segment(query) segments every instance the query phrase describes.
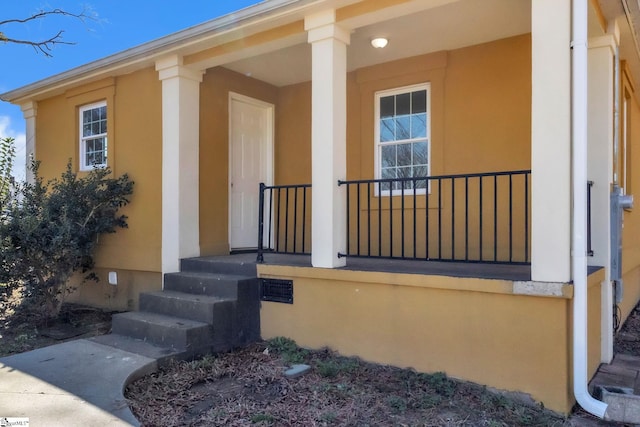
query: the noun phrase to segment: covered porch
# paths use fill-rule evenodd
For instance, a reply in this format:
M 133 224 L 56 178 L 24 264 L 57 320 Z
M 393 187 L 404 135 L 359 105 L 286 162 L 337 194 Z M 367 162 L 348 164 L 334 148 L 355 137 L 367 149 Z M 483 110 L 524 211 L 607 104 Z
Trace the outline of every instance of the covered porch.
M 163 272 L 177 271 L 179 258 L 223 253 L 236 249 L 254 248 L 311 254 L 313 267 L 330 268 L 345 266 L 347 258 L 368 257 L 530 264 L 532 282 L 570 283 L 570 250 L 571 182 L 570 171 L 570 51 L 558 46 L 569 43 L 570 8 L 551 2 L 515 2 L 499 0 L 487 4 L 461 0 L 428 3 L 413 1 L 389 4 L 337 2 L 335 8 L 282 18 L 288 35 L 257 31 L 253 47 L 239 48 L 229 42 L 228 50 L 210 49 L 156 63 L 163 85 L 163 136 L 163 245 Z M 612 107 L 611 63 L 617 34 L 603 27 L 597 7 L 589 7 L 589 30 L 592 37 L 590 87 L 600 102 L 590 118 L 589 174 L 591 202 L 591 265 L 607 267 L 609 185 L 611 149 L 611 118 L 599 113 Z M 256 154 L 256 178 L 267 186 L 261 192 L 253 182 L 248 190 L 238 190 L 234 146 L 227 146 L 228 165 L 210 160 L 217 154 L 207 141 L 214 131 L 208 122 L 211 89 L 232 75 L 239 83 L 230 87 L 247 89 L 238 98 L 265 93 L 272 107 L 271 137 Z M 412 89 L 425 82 L 428 103 L 409 117 L 425 114 L 428 132 L 411 135 L 412 157 L 407 163 L 397 154 L 409 144 L 379 130 L 391 117 L 378 115 L 385 98 L 401 96 L 387 91 L 400 87 Z M 292 204 L 281 211 L 298 224 L 281 227 L 269 215 L 276 215 L 274 202 L 290 198 Z M 384 35 L 391 41 L 385 49 L 375 50 L 369 44 L 374 35 Z M 286 191 L 280 200 L 272 192 L 278 187 L 301 188 L 308 185 L 303 193 Z M 236 229 L 251 239 L 233 241 Z M 259 207 L 263 209 L 261 231 L 255 217 Z M 220 193 L 227 193 L 221 209 L 210 201 L 220 201 Z M 439 27 L 436 22 L 458 22 L 458 26 Z M 261 204 L 258 196 L 266 190 L 272 193 Z M 200 134 L 193 131 L 200 115 Z M 183 109 L 197 114 L 174 114 Z M 396 127 L 403 118 L 393 115 Z M 288 19 L 304 26 L 286 25 Z
M 156 64 L 163 80 L 163 102 L 172 103 L 172 81 L 162 77 L 167 64 L 187 90 L 177 99 L 200 117 L 200 135 L 193 135 L 195 117 L 163 112 L 163 121 L 184 132 L 177 148 L 188 157 L 199 150 L 199 172 L 185 166 L 168 149 L 163 156 L 163 214 L 163 272 L 177 271 L 179 259 L 256 248 L 264 263 L 257 265 L 260 279 L 290 281 L 293 305 L 264 300 L 261 310 L 262 337 L 285 335 L 308 347 L 330 347 L 371 360 L 428 371 L 446 370 L 451 375 L 511 390 L 523 388 L 550 407 L 566 413 L 574 401 L 571 393 L 572 283 L 572 214 L 577 211 L 591 222 L 578 232 L 589 245 L 591 272 L 587 277 L 589 322 L 588 371 L 612 356 L 612 293 L 609 280 L 609 196 L 613 159 L 613 62 L 619 35 L 616 25 L 604 26 L 595 1 L 589 8 L 589 77 L 588 166 L 586 175 L 572 188 L 571 69 L 571 10 L 568 2 L 459 1 L 337 3 L 335 8 L 307 11 L 294 22 L 282 22 L 286 37 L 271 32 L 261 33 L 245 48 L 211 49 Z M 231 111 L 234 99 L 269 110 L 266 137 L 245 163 L 234 163 L 245 154 L 243 143 L 234 146 L 235 127 L 243 118 Z M 228 98 L 230 127 L 222 163 L 211 160 L 218 153 L 208 141 L 217 130 L 207 121 Z M 385 51 L 372 50 L 369 40 L 381 33 L 391 40 Z M 244 188 L 238 170 L 256 171 Z M 209 201 L 227 193 L 222 209 Z M 201 90 L 195 94 L 199 77 L 187 73 L 203 73 Z M 162 146 L 177 149 L 169 136 Z M 423 120 L 419 129 L 413 127 L 412 119 Z M 222 101 L 209 97 L 218 89 Z M 401 99 L 412 99 L 407 111 Z

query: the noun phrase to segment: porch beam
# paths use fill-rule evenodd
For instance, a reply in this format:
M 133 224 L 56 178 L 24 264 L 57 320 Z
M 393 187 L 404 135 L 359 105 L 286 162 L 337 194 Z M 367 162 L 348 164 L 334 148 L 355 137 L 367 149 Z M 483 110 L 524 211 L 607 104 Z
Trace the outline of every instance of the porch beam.
M 199 237 L 199 86 L 202 80 L 203 72 L 185 67 L 180 56 L 172 55 L 156 61 L 156 69 L 162 82 L 162 250 L 162 273 L 178 272 L 181 258 L 200 256 Z
M 36 151 L 36 127 L 37 105 L 37 101 L 29 101 L 20 105 L 26 125 L 25 146 L 25 177 L 27 182 L 32 183 L 34 182 L 35 177 L 31 168 L 31 162 L 35 159 Z
M 537 0 L 531 3 L 532 11 L 532 131 L 531 139 L 532 159 L 532 280 L 540 282 L 569 282 L 571 278 L 571 84 L 571 2 L 552 0 Z
M 312 46 L 312 235 L 312 263 L 313 267 L 334 268 L 346 265 L 345 258 L 338 258 L 338 253 L 346 253 L 346 203 L 344 187 L 337 187 L 338 180 L 346 180 L 346 126 L 347 120 L 346 99 L 347 47 L 350 41 L 349 31 L 336 24 L 335 10 L 329 10 L 305 17 L 305 28 L 308 32 L 308 41 Z

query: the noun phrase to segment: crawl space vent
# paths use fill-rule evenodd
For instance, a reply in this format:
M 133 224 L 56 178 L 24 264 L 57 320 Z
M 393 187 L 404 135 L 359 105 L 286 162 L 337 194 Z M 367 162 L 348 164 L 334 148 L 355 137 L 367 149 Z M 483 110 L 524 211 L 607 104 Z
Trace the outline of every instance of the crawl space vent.
M 293 304 L 293 280 L 271 279 L 261 279 L 261 299 L 264 301 L 279 302 L 284 303 Z

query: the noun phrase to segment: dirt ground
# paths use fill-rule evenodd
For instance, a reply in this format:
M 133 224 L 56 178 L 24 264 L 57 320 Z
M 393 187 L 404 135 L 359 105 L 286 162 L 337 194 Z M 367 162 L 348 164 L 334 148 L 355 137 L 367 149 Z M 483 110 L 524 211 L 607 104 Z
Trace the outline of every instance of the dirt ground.
M 578 410 L 570 419 L 566 419 L 521 396 L 496 392 L 476 384 L 453 380 L 441 373 L 431 375 L 363 362 L 356 358 L 343 357 L 327 349 L 316 351 L 301 350 L 290 340 L 280 338 L 266 342 L 256 343 L 244 349 L 189 362 L 177 362 L 158 372 L 130 384 L 125 393 L 133 412 L 144 426 L 434 426 L 615 426 L 620 424 L 601 422 Z M 52 324 L 35 327 L 19 317 L 0 317 L 0 357 L 74 339 L 106 333 L 110 330 L 111 313 L 92 308 L 69 304 L 64 306 L 60 320 Z M 617 336 L 615 346 L 616 352 L 640 355 L 640 309 L 636 308 Z M 293 364 L 306 364 L 311 367 L 309 373 L 293 378 L 284 377 L 283 372 Z
M 175 363 L 163 370 L 133 383 L 125 391 L 134 413 L 145 426 L 378 426 L 614 426 L 621 424 L 600 421 L 578 409 L 569 420 L 547 410 L 523 396 L 492 391 L 476 384 L 454 380 L 441 373 L 431 375 L 363 362 L 356 358 L 344 358 L 329 350 L 311 351 L 298 348 L 292 341 L 280 338 L 267 342 L 257 343 L 236 352 L 209 357 L 198 361 Z M 636 308 L 618 335 L 615 351 L 640 355 L 640 309 Z M 295 378 L 287 378 L 282 374 L 290 365 L 303 363 L 312 367 L 308 373 Z
M 48 324 L 35 324 L 29 316 L 17 314 L 10 310 L 0 310 L 0 357 L 31 350 L 75 339 L 84 338 L 108 333 L 111 328 L 111 317 L 114 312 L 73 304 L 64 304 L 60 316 L 57 320 Z

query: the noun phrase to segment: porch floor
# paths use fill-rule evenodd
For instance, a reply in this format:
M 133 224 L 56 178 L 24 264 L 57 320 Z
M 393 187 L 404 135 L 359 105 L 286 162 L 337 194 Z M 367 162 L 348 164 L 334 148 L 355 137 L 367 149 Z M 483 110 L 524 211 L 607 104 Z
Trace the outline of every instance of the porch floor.
M 396 273 L 446 276 L 453 277 L 476 278 L 518 281 L 531 281 L 531 265 L 517 265 L 457 262 L 419 261 L 372 258 L 348 258 L 346 267 L 342 269 L 357 271 L 376 271 Z M 293 255 L 264 253 L 264 264 L 311 267 L 311 257 L 307 255 Z M 202 257 L 205 258 L 223 260 L 228 262 L 247 263 L 256 263 L 256 253 L 243 253 L 224 256 Z M 589 275 L 597 271 L 602 267 L 589 267 Z
M 495 264 L 472 262 L 419 261 L 376 258 L 347 258 L 347 267 L 340 267 L 345 270 L 362 271 L 381 271 L 390 273 L 423 274 L 438 276 L 461 277 L 518 281 L 531 281 L 531 266 L 524 264 L 513 265 L 509 264 Z M 264 257 L 264 264 L 285 265 L 304 267 L 311 267 L 311 255 L 298 255 L 276 254 L 265 252 Z M 256 253 L 242 253 L 238 254 L 204 257 L 206 259 L 215 259 L 244 264 L 256 263 Z M 603 267 L 590 266 L 587 273 L 592 274 Z

